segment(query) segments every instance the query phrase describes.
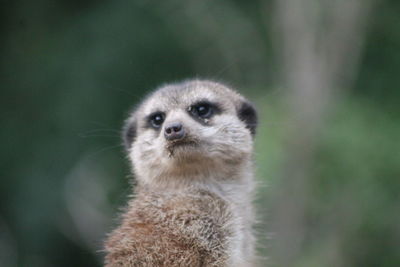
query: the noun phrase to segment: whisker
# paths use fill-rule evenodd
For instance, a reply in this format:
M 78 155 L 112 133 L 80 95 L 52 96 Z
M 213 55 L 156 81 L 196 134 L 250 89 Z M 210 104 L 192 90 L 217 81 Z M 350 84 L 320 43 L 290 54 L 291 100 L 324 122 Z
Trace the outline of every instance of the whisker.
M 108 135 L 102 134 L 104 135 L 98 134 L 78 134 L 79 137 L 82 138 L 100 137 L 107 137 L 118 138 L 119 140 L 120 136 L 118 135 Z
M 114 145 L 102 148 L 97 151 L 94 152 L 88 155 L 87 158 L 94 158 L 92 157 L 97 156 L 102 153 L 106 151 L 120 147 L 124 147 L 123 146 L 122 144 L 117 144 L 119 145 Z
M 101 132 L 109 132 L 120 133 L 120 131 L 113 129 L 92 129 L 94 130 L 90 130 L 86 131 L 86 133 Z

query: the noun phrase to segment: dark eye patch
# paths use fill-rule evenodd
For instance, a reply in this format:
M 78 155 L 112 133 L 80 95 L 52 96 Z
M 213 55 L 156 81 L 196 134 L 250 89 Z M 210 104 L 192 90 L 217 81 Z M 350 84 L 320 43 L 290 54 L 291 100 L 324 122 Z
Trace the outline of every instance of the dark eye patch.
M 188 108 L 189 113 L 195 118 L 200 119 L 208 119 L 212 117 L 212 116 L 221 112 L 221 110 L 217 104 L 202 100 L 192 105 Z
M 161 127 L 165 119 L 165 113 L 161 112 L 155 112 L 151 114 L 147 117 L 148 124 L 149 126 L 155 129 L 157 129 Z

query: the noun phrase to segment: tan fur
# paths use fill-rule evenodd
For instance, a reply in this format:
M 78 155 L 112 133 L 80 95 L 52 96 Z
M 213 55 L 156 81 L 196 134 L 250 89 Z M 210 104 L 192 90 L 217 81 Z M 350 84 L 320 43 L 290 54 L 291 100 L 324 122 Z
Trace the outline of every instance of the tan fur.
M 129 157 L 133 164 L 137 184 L 135 194 L 122 218 L 122 224 L 110 234 L 105 246 L 106 254 L 106 266 L 252 266 L 254 259 L 254 238 L 252 232 L 253 215 L 252 202 L 252 193 L 254 186 L 252 168 L 252 136 L 244 120 L 238 117 L 238 110 L 246 100 L 239 94 L 221 84 L 205 81 L 191 81 L 182 83 L 164 86 L 148 97 L 131 116 L 127 121 L 128 125 L 135 124 L 136 135 L 129 147 Z M 163 136 L 164 127 L 157 131 L 146 126 L 147 116 L 155 111 L 163 111 L 166 115 L 164 124 L 177 121 L 182 123 L 187 133 L 185 138 L 190 145 L 175 146 Z M 206 100 L 218 104 L 221 112 L 199 122 L 192 118 L 188 111 L 193 104 L 201 100 Z

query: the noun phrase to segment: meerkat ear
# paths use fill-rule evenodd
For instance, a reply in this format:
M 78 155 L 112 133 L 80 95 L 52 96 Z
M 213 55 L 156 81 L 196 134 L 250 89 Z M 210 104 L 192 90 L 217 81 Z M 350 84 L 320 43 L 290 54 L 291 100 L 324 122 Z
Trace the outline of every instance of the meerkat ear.
M 136 126 L 136 120 L 132 118 L 131 118 L 127 120 L 123 128 L 122 135 L 124 146 L 126 151 L 129 151 L 136 136 L 137 127 Z
M 249 129 L 252 135 L 253 136 L 254 136 L 256 132 L 256 128 L 258 123 L 258 119 L 256 110 L 254 106 L 250 103 L 246 101 L 243 101 L 239 107 L 238 111 L 238 115 L 239 119 L 245 123 L 247 128 Z

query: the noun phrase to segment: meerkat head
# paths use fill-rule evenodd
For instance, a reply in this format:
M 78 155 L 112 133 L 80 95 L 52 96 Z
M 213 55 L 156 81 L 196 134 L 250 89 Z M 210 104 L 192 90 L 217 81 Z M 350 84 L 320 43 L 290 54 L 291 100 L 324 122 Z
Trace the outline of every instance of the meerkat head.
M 195 179 L 230 179 L 238 168 L 249 162 L 252 151 L 252 145 L 257 123 L 257 117 L 255 109 L 246 99 L 236 92 L 218 83 L 207 81 L 199 81 L 195 80 L 161 87 L 146 98 L 130 116 L 126 122 L 123 133 L 124 144 L 128 152 L 128 156 L 134 167 L 134 171 L 139 182 L 146 183 L 153 183 L 172 182 L 169 180 L 177 180 L 190 183 Z

